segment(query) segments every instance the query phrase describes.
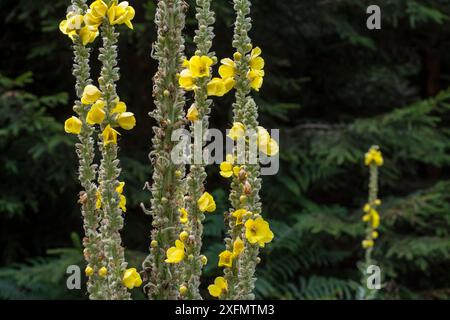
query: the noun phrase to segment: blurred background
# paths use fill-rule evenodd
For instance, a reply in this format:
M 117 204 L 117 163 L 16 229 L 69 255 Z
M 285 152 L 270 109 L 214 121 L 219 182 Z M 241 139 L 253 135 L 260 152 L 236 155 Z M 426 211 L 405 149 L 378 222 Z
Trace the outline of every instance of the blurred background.
M 380 169 L 381 228 L 374 255 L 383 272 L 385 285 L 378 299 L 450 299 L 450 89 L 450 3 L 443 0 L 388 0 L 380 1 L 344 0 L 253 0 L 253 42 L 262 48 L 267 66 L 264 88 L 255 96 L 260 108 L 260 122 L 265 128 L 281 128 L 281 169 L 277 176 L 265 177 L 262 195 L 265 214 L 277 237 L 262 253 L 262 261 L 257 271 L 257 297 L 279 299 L 355 299 L 361 276 L 357 266 L 364 253 L 360 244 L 365 234 L 361 209 L 367 198 L 368 169 L 363 164 L 364 154 L 372 144 L 380 145 L 386 164 Z M 62 122 L 73 113 L 74 83 L 70 40 L 59 32 L 58 25 L 65 15 L 69 0 L 2 0 L 0 4 L 0 198 L 0 299 L 87 299 L 85 289 L 69 291 L 65 286 L 67 265 L 77 264 L 84 268 L 81 243 L 82 223 L 77 197 L 80 190 L 76 172 L 75 137 L 64 133 Z M 152 78 L 157 64 L 149 57 L 156 32 L 153 25 L 155 0 L 130 1 L 136 9 L 135 32 L 122 27 L 119 48 L 121 76 L 119 94 L 137 116 L 138 124 L 134 131 L 123 133 L 120 156 L 129 201 L 123 236 L 130 265 L 140 267 L 149 245 L 150 219 L 139 207 L 139 203 L 149 204 L 150 194 L 142 189 L 152 170 L 148 160 L 153 123 L 148 114 L 154 107 L 152 100 Z M 217 267 L 217 255 L 223 248 L 223 213 L 227 208 L 228 181 L 219 177 L 217 166 L 210 166 L 207 186 L 218 200 L 218 210 L 206 219 L 204 250 L 209 259 L 204 275 L 203 290 L 220 271 Z M 234 17 L 231 0 L 214 0 L 213 6 L 217 14 L 215 50 L 220 59 L 233 54 L 231 45 Z M 233 94 L 215 102 L 210 126 L 224 130 L 230 126 Z M 379 4 L 382 12 L 382 30 L 369 31 L 366 27 L 368 4 Z M 189 0 L 191 6 L 186 28 L 187 56 L 194 53 L 192 39 L 195 28 L 194 1 Z M 98 39 L 92 57 L 93 75 L 99 74 Z M 144 298 L 137 288 L 135 298 Z

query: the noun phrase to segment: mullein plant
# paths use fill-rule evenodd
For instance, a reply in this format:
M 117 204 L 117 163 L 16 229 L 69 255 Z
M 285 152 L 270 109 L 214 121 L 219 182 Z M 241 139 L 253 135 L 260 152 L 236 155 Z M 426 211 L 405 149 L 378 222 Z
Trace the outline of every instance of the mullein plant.
M 366 268 L 374 263 L 372 256 L 372 252 L 374 248 L 375 242 L 379 235 L 378 229 L 380 225 L 380 215 L 377 208 L 381 205 L 381 201 L 378 197 L 378 169 L 383 165 L 384 161 L 382 154 L 378 146 L 372 146 L 365 155 L 365 165 L 369 167 L 369 181 L 368 190 L 369 188 L 368 202 L 364 205 L 363 210 L 364 214 L 362 219 L 366 224 L 366 237 L 362 242 L 362 246 L 365 251 L 365 258 L 361 266 L 361 270 L 363 274 L 362 283 L 362 287 L 359 294 L 361 299 L 369 300 L 370 299 L 374 299 L 376 294 L 376 290 L 369 290 L 367 287 L 367 275 Z
M 150 190 L 152 194 L 150 211 L 144 208 L 145 213 L 151 214 L 153 228 L 151 234 L 150 253 L 143 263 L 146 284 L 144 290 L 150 299 L 180 299 L 180 289 L 184 280 L 184 263 L 187 258 L 185 252 L 185 243 L 189 238 L 182 231 L 182 226 L 179 209 L 184 208 L 185 182 L 185 167 L 183 163 L 178 164 L 172 161 L 171 154 L 176 144 L 171 138 L 174 131 L 184 128 L 185 104 L 184 91 L 178 84 L 178 79 L 181 71 L 184 58 L 184 39 L 182 35 L 185 24 L 185 17 L 188 5 L 182 0 L 159 0 L 155 17 L 155 21 L 157 28 L 157 39 L 153 48 L 153 56 L 158 62 L 158 70 L 154 77 L 153 94 L 156 108 L 150 115 L 155 119 L 157 124 L 153 129 L 155 135 L 152 140 L 153 146 L 150 156 L 153 167 L 153 184 Z
M 187 236 L 185 248 L 188 260 L 185 264 L 185 278 L 180 287 L 180 295 L 185 299 L 202 299 L 199 290 L 202 268 L 207 262 L 206 256 L 201 255 L 204 212 L 213 212 L 216 207 L 211 195 L 205 191 L 205 182 L 206 178 L 205 165 L 203 158 L 202 148 L 205 144 L 204 137 L 209 127 L 209 116 L 212 102 L 208 97 L 208 85 L 212 79 L 212 65 L 216 63 L 217 59 L 211 49 L 214 36 L 212 25 L 215 21 L 214 12 L 211 11 L 211 0 L 196 0 L 196 18 L 198 22 L 198 26 L 194 40 L 197 49 L 194 56 L 182 63 L 184 67 L 179 78 L 179 84 L 185 91 L 194 91 L 194 102 L 188 109 L 186 117 L 190 124 L 190 130 L 193 137 L 198 133 L 202 142 L 199 146 L 191 144 L 191 163 L 186 181 L 187 193 L 185 207 L 179 209 L 181 225 Z M 196 153 L 202 157 L 196 160 Z
M 134 9 L 126 2 L 96 0 L 87 8 L 85 1 L 74 1 L 65 21 L 60 22 L 60 30 L 74 41 L 75 55 L 75 64 L 74 73 L 77 78 L 77 95 L 81 97 L 74 108 L 78 116 L 69 118 L 65 124 L 66 132 L 79 135 L 81 143 L 77 150 L 80 157 L 80 179 L 85 190 L 82 195 L 83 211 L 86 235 L 85 242 L 85 256 L 88 264 L 85 270 L 87 276 L 91 299 L 106 299 L 119 300 L 131 298 L 128 290 L 141 285 L 142 281 L 135 268 L 126 269 L 127 265 L 124 258 L 124 250 L 121 244 L 120 230 L 124 227 L 122 213 L 126 211 L 126 199 L 124 195 L 124 183 L 117 180 L 120 174 L 119 161 L 117 157 L 119 132 L 113 128 L 121 127 L 126 130 L 131 130 L 136 122 L 134 115 L 126 110 L 126 104 L 120 100 L 117 94 L 115 82 L 119 79 L 119 70 L 117 66 L 117 35 L 114 26 L 124 24 L 133 29 L 131 21 L 135 14 Z M 101 73 L 98 80 L 99 88 L 89 80 L 89 49 L 84 47 L 93 42 L 100 34 L 104 43 L 99 56 L 102 66 Z M 98 128 L 100 130 L 97 141 L 101 152 L 101 160 L 98 175 L 98 183 L 95 183 L 97 165 L 92 165 L 94 157 L 94 146 L 93 137 Z M 87 178 L 82 175 L 86 170 Z
M 265 128 L 259 126 L 257 105 L 251 95 L 251 90 L 259 91 L 263 83 L 265 61 L 261 56 L 261 49 L 257 47 L 253 48 L 248 33 L 251 29 L 250 8 L 251 4 L 249 0 L 234 0 L 234 9 L 236 13 L 233 46 L 236 50 L 232 59 L 227 58 L 222 60 L 219 72 L 221 79 L 217 78 L 215 83 L 209 83 L 212 92 L 219 91 L 221 87 L 227 91 L 231 86 L 236 89 L 236 100 L 233 106 L 233 124 L 227 136 L 237 142 L 232 154 L 227 155 L 226 160 L 220 166 L 220 175 L 225 178 L 231 178 L 231 189 L 229 198 L 232 206 L 229 213 L 225 213 L 225 220 L 229 226 L 228 236 L 225 240 L 226 249 L 219 255 L 219 267 L 224 267 L 224 276 L 216 278 L 213 284 L 208 287 L 209 293 L 214 297 L 221 299 L 254 299 L 253 289 L 256 280 L 255 275 L 256 266 L 260 262 L 259 250 L 272 240 L 274 236 L 267 221 L 261 216 L 261 202 L 259 194 L 261 187 L 260 168 L 259 164 L 250 161 L 249 152 L 256 150 L 272 157 L 278 153 L 278 145 Z M 245 150 L 238 146 L 244 141 Z M 241 151 L 245 151 L 244 158 Z M 219 85 L 220 80 L 224 85 Z

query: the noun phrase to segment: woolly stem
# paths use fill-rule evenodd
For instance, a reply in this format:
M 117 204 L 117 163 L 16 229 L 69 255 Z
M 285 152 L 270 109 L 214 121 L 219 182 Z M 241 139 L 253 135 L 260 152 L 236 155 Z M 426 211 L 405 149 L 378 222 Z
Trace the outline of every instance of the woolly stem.
M 93 163 L 95 155 L 93 134 L 95 129 L 86 123 L 86 116 L 90 106 L 82 104 L 80 100 L 85 87 L 91 83 L 89 62 L 90 54 L 90 49 L 83 45 L 80 38 L 76 37 L 73 44 L 74 58 L 73 74 L 76 79 L 76 94 L 78 99 L 75 102 L 74 110 L 82 122 L 82 127 L 78 138 L 80 142 L 76 144 L 76 150 L 79 160 L 79 180 L 84 190 L 80 192 L 80 199 L 79 201 L 82 205 L 81 210 L 83 218 L 83 225 L 85 236 L 83 239 L 84 251 L 84 256 L 88 266 L 97 272 L 103 265 L 103 260 L 104 256 L 101 235 L 98 231 L 100 221 L 102 216 L 101 210 L 96 210 L 96 200 L 97 186 L 95 182 L 97 171 L 97 165 Z M 87 287 L 90 299 L 96 300 L 106 298 L 104 290 L 106 282 L 96 272 L 88 278 Z M 87 11 L 86 0 L 72 0 L 72 10 L 79 14 L 83 14 Z
M 175 164 L 171 159 L 171 154 L 176 144 L 171 138 L 173 132 L 184 127 L 184 113 L 183 109 L 185 104 L 184 93 L 178 86 L 178 75 L 181 69 L 184 47 L 184 41 L 182 34 L 185 24 L 185 13 L 188 5 L 182 0 L 159 0 L 155 20 L 157 27 L 158 36 L 153 48 L 153 56 L 159 63 L 157 72 L 154 77 L 153 95 L 155 99 L 156 109 L 149 114 L 156 120 L 157 124 L 153 129 L 155 135 L 153 139 L 153 149 L 149 156 L 153 165 L 153 184 L 151 188 L 152 195 L 150 212 L 153 218 L 152 224 L 153 228 L 151 235 L 152 241 L 158 245 L 150 247 L 150 253 L 143 263 L 146 284 L 144 290 L 150 299 L 179 299 L 179 287 L 183 279 L 183 263 L 173 265 L 165 263 L 166 250 L 173 245 L 181 230 L 178 209 L 184 206 L 185 183 L 184 179 L 185 171 L 185 164 Z
M 192 255 L 192 260 L 186 265 L 187 289 L 186 299 L 203 299 L 199 293 L 200 279 L 203 265 L 201 253 L 204 215 L 198 208 L 197 201 L 201 196 L 206 188 L 204 186 L 207 175 L 205 171 L 205 165 L 202 158 L 202 163 L 191 164 L 187 180 L 188 195 L 186 203 L 187 209 L 190 215 L 187 230 L 192 236 L 193 240 L 187 246 L 188 255 Z M 211 0 L 196 0 L 196 15 L 198 26 L 194 40 L 197 46 L 196 56 L 208 56 L 215 59 L 214 53 L 210 51 L 214 36 L 212 24 L 215 22 L 214 13 L 211 9 Z M 204 138 L 209 127 L 209 117 L 212 101 L 208 98 L 207 89 L 207 85 L 212 76 L 198 79 L 198 89 L 195 90 L 195 102 L 199 115 L 200 120 L 190 126 L 191 135 L 193 136 L 196 128 L 201 129 L 203 148 L 206 143 Z M 192 155 L 195 151 L 193 146 L 191 146 Z

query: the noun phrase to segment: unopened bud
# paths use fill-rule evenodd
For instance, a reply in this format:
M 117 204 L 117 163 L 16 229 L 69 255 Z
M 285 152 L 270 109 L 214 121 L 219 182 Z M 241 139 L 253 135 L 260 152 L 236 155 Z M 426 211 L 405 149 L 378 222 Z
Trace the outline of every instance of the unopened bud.
M 154 240 L 152 240 L 150 244 L 151 247 L 153 248 L 157 248 L 158 246 L 158 241 Z
M 175 177 L 177 178 L 181 178 L 182 176 L 182 172 L 180 170 L 176 170 L 175 173 Z
M 203 265 L 206 265 L 208 261 L 207 257 L 205 255 L 201 255 L 201 257 L 200 258 Z
M 187 293 L 188 289 L 185 285 L 181 285 L 179 289 L 179 292 L 181 296 L 183 296 Z
M 181 232 L 179 236 L 180 240 L 184 242 L 189 236 L 188 232 L 184 231 L 182 232 Z
M 233 55 L 233 57 L 235 61 L 238 61 L 242 58 L 242 54 L 238 52 L 235 52 Z
M 170 94 L 169 90 L 164 90 L 163 93 L 164 97 L 169 97 L 170 95 Z
M 250 183 L 247 181 L 245 181 L 243 188 L 243 192 L 245 195 L 249 195 L 251 194 L 252 190 Z
M 248 198 L 247 197 L 246 195 L 241 195 L 239 199 L 241 204 L 245 204 L 246 203 Z

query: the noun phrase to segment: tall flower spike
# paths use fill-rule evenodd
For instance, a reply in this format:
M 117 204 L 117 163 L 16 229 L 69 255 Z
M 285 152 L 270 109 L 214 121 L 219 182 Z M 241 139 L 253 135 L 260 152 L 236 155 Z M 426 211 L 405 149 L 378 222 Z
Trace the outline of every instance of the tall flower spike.
M 187 299 L 202 299 L 199 292 L 200 278 L 203 265 L 201 252 L 204 214 L 200 209 L 197 202 L 203 194 L 206 176 L 205 165 L 202 158 L 200 163 L 191 164 L 187 180 L 187 190 L 188 198 L 186 205 L 190 216 L 186 227 L 195 239 L 187 247 L 188 254 L 192 254 L 193 258 L 186 266 L 187 290 L 185 295 Z M 196 55 L 214 58 L 214 53 L 210 52 L 214 36 L 212 24 L 215 22 L 214 13 L 211 9 L 211 0 L 196 0 L 196 16 L 198 23 L 198 27 L 194 38 L 197 48 Z M 198 116 L 191 120 L 199 119 L 191 122 L 190 130 L 192 135 L 194 135 L 194 127 L 204 133 L 208 130 L 209 124 L 208 117 L 210 113 L 212 101 L 208 98 L 207 85 L 211 78 L 211 71 L 208 76 L 197 79 L 197 88 L 195 91 L 195 101 L 194 106 Z M 191 150 L 192 154 L 195 152 L 193 144 Z
M 104 240 L 104 252 L 107 263 L 107 276 L 108 285 L 109 299 L 114 300 L 125 300 L 130 299 L 130 294 L 123 282 L 123 277 L 126 271 L 127 267 L 124 256 L 124 249 L 121 243 L 121 237 L 120 232 L 123 227 L 124 223 L 120 206 L 121 198 L 117 189 L 120 185 L 118 178 L 120 173 L 119 162 L 117 158 L 118 149 L 117 142 L 117 132 L 111 127 L 116 125 L 112 112 L 118 102 L 118 98 L 116 90 L 116 82 L 119 78 L 119 69 L 117 66 L 117 43 L 119 34 L 115 32 L 115 27 L 110 23 L 108 19 L 103 19 L 100 29 L 103 42 L 103 46 L 100 50 L 99 60 L 102 62 L 101 75 L 99 79 L 100 91 L 103 93 L 101 98 L 105 104 L 104 110 L 106 115 L 104 120 L 101 125 L 102 134 L 99 134 L 99 144 L 102 156 L 99 175 L 99 188 L 101 200 L 101 204 L 104 214 L 100 229 Z M 115 1 L 104 1 L 110 8 L 115 5 Z
M 378 198 L 378 168 L 383 165 L 384 161 L 382 154 L 378 146 L 372 146 L 365 155 L 365 165 L 369 167 L 369 172 L 370 172 L 368 189 L 369 187 L 368 203 L 363 208 L 364 214 L 362 219 L 366 224 L 366 238 L 361 242 L 362 246 L 365 251 L 365 257 L 364 261 L 360 266 L 362 273 L 362 285 L 358 294 L 360 299 L 365 300 L 375 299 L 377 290 L 369 290 L 367 287 L 367 274 L 366 270 L 369 265 L 376 264 L 372 257 L 372 252 L 374 248 L 375 242 L 379 235 L 377 230 L 380 224 L 380 216 L 377 207 L 381 206 L 381 202 Z
M 100 209 L 96 209 L 96 200 L 97 186 L 95 182 L 97 171 L 97 165 L 94 164 L 94 141 L 92 137 L 95 129 L 86 123 L 86 117 L 91 105 L 85 105 L 80 101 L 85 87 L 91 83 L 89 62 L 90 54 L 90 49 L 83 44 L 81 37 L 75 36 L 73 45 L 74 55 L 74 61 L 73 74 L 76 79 L 76 92 L 78 99 L 75 103 L 74 110 L 77 114 L 82 124 L 78 138 L 80 142 L 76 145 L 76 149 L 79 160 L 79 180 L 84 190 L 80 192 L 80 201 L 83 218 L 83 225 L 85 236 L 83 239 L 84 250 L 84 254 L 87 264 L 86 268 L 88 277 L 87 288 L 90 299 L 107 299 L 106 292 L 106 281 L 95 272 L 104 266 L 103 255 L 103 247 L 101 235 L 98 231 L 102 213 Z M 71 10 L 75 10 L 75 14 L 81 15 L 85 13 L 87 9 L 86 0 L 72 0 Z
M 256 266 L 258 262 L 259 248 L 258 242 L 250 243 L 246 235 L 246 222 L 250 219 L 254 220 L 260 217 L 261 207 L 259 192 L 261 188 L 260 169 L 259 164 L 243 164 L 238 177 L 233 176 L 229 198 L 232 206 L 230 216 L 228 237 L 225 241 L 227 250 L 233 252 L 233 244 L 239 236 L 244 242 L 243 253 L 239 255 L 238 260 L 231 268 L 225 268 L 224 272 L 228 285 L 228 290 L 225 296 L 220 298 L 231 299 L 254 299 L 253 291 L 256 278 L 254 277 Z M 248 77 L 251 67 L 251 55 L 252 45 L 248 33 L 251 29 L 251 21 L 249 17 L 251 4 L 249 0 L 233 0 L 236 17 L 233 42 L 233 46 L 236 50 L 235 75 L 236 100 L 233 106 L 233 123 L 241 123 L 247 132 L 253 132 L 251 142 L 255 136 L 258 126 L 258 108 L 250 94 L 252 87 Z M 245 208 L 246 214 L 241 216 L 238 224 L 232 213 Z M 267 232 L 266 242 L 271 241 L 273 235 L 267 225 Z M 246 144 L 246 155 L 250 146 Z
M 182 34 L 185 24 L 186 1 L 180 0 L 159 0 L 155 17 L 158 36 L 153 48 L 153 56 L 158 62 L 158 70 L 154 77 L 153 95 L 155 100 L 156 109 L 150 114 L 158 124 L 153 128 L 155 135 L 152 140 L 153 144 L 153 149 L 150 156 L 153 167 L 153 184 L 151 189 L 152 195 L 150 212 L 153 218 L 152 223 L 153 228 L 151 238 L 159 245 L 150 247 L 150 253 L 143 263 L 146 284 L 144 290 L 150 299 L 178 299 L 180 295 L 179 289 L 182 284 L 184 262 L 173 264 L 165 262 L 166 252 L 176 241 L 181 230 L 181 224 L 179 218 L 179 209 L 184 207 L 185 180 L 184 182 L 185 165 L 172 163 L 171 153 L 177 143 L 171 141 L 172 132 L 184 127 L 184 93 L 178 84 L 178 76 L 181 70 L 184 47 L 184 40 Z

